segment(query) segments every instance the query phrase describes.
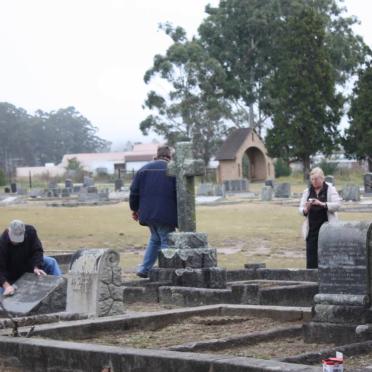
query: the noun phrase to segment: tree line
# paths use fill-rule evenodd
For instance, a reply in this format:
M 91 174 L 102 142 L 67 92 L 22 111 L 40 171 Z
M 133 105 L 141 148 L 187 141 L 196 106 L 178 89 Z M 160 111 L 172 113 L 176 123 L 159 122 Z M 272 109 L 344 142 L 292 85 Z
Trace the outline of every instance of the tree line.
M 15 166 L 36 166 L 43 165 L 47 162 L 59 163 L 62 159 L 63 155 L 67 153 L 96 152 L 107 151 L 110 146 L 109 142 L 97 136 L 97 128 L 86 118 L 82 115 L 73 107 L 69 107 L 55 111 L 47 112 L 39 110 L 33 115 L 29 114 L 26 110 L 17 107 L 9 103 L 1 102 L 0 107 L 0 168 L 7 172 L 12 171 Z
M 251 126 L 264 137 L 270 156 L 279 157 L 288 162 L 302 161 L 305 173 L 309 170 L 311 156 L 319 152 L 330 154 L 342 145 L 348 155 L 368 159 L 372 171 L 371 121 L 369 113 L 372 94 L 371 80 L 372 72 L 370 64 L 371 51 L 360 36 L 355 34 L 352 28 L 357 21 L 354 17 L 347 16 L 341 0 L 221 0 L 217 7 L 207 5 L 206 10 L 207 16 L 199 26 L 197 36 L 188 39 L 184 28 L 166 23 L 160 28 L 172 39 L 172 43 L 164 55 L 159 54 L 154 57 L 153 66 L 143 75 L 146 83 L 165 81 L 162 90 L 149 90 L 143 107 L 150 113 L 140 124 L 141 131 L 145 135 L 152 131 L 165 137 L 170 144 L 185 139 L 191 139 L 196 153 L 207 163 L 217 150 L 225 136 L 236 127 Z M 340 135 L 340 122 L 348 107 L 350 126 L 344 135 Z M 345 86 L 354 76 L 358 77 L 352 96 L 347 97 Z

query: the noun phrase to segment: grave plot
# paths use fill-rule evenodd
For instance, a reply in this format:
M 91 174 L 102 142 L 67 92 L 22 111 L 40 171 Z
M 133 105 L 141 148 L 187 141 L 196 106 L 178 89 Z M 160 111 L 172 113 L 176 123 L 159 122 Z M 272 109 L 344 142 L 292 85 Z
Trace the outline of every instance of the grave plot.
M 179 352 L 176 346 L 186 342 L 200 343 L 204 341 L 212 343 L 233 335 L 235 343 L 239 343 L 239 338 L 245 340 L 269 340 L 300 336 L 303 322 L 311 317 L 309 309 L 299 308 L 235 305 L 219 305 L 163 311 L 155 313 L 127 314 L 118 316 L 40 325 L 35 327 L 33 337 L 28 339 L 5 336 L 7 332 L 2 330 L 0 338 L 0 356 L 12 349 L 11 355 L 34 366 L 41 361 L 32 355 L 43 352 L 43 364 L 56 366 L 68 359 L 74 366 L 74 371 L 92 370 L 92 363 L 99 364 L 100 368 L 117 366 L 122 371 L 130 371 L 133 363 L 137 366 L 142 364 L 141 371 L 167 371 L 182 365 L 181 371 L 192 370 L 209 371 L 211 367 L 223 362 L 227 365 L 220 371 L 231 371 L 234 365 L 241 371 L 270 370 L 273 365 L 283 371 L 313 371 L 312 367 L 265 360 L 230 357 L 223 352 L 216 355 Z M 204 368 L 196 369 L 194 363 L 201 364 Z M 23 327 L 20 332 L 26 332 L 30 327 Z M 85 365 L 80 370 L 77 365 Z M 16 343 L 18 347 L 12 347 Z

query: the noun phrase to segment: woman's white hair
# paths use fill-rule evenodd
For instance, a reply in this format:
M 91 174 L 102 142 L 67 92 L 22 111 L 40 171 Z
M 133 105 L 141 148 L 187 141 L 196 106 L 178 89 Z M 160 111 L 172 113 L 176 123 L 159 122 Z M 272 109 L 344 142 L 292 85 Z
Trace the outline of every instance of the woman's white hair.
M 319 167 L 316 167 L 312 169 L 310 173 L 310 178 L 315 176 L 316 178 L 316 176 L 320 177 L 324 180 L 325 178 L 323 170 Z

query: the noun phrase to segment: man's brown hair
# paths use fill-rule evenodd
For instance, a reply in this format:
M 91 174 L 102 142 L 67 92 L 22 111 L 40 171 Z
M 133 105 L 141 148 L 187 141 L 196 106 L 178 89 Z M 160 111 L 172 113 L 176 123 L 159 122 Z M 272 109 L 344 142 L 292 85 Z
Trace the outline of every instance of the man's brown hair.
M 169 146 L 165 145 L 158 147 L 156 159 L 171 160 L 171 150 Z

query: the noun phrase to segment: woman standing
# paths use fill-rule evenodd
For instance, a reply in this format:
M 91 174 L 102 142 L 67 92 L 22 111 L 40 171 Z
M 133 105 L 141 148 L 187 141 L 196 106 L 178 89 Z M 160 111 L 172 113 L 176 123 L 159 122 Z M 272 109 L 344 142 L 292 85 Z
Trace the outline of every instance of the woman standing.
M 325 182 L 324 181 L 324 174 L 321 168 L 317 167 L 310 172 L 310 180 L 311 184 L 309 188 L 304 191 L 301 200 L 299 210 L 306 218 L 303 230 L 304 237 L 306 240 L 306 254 L 307 268 L 318 268 L 318 237 L 320 228 L 324 222 L 332 222 L 338 219 L 336 213 L 340 206 L 340 198 L 334 186 Z

